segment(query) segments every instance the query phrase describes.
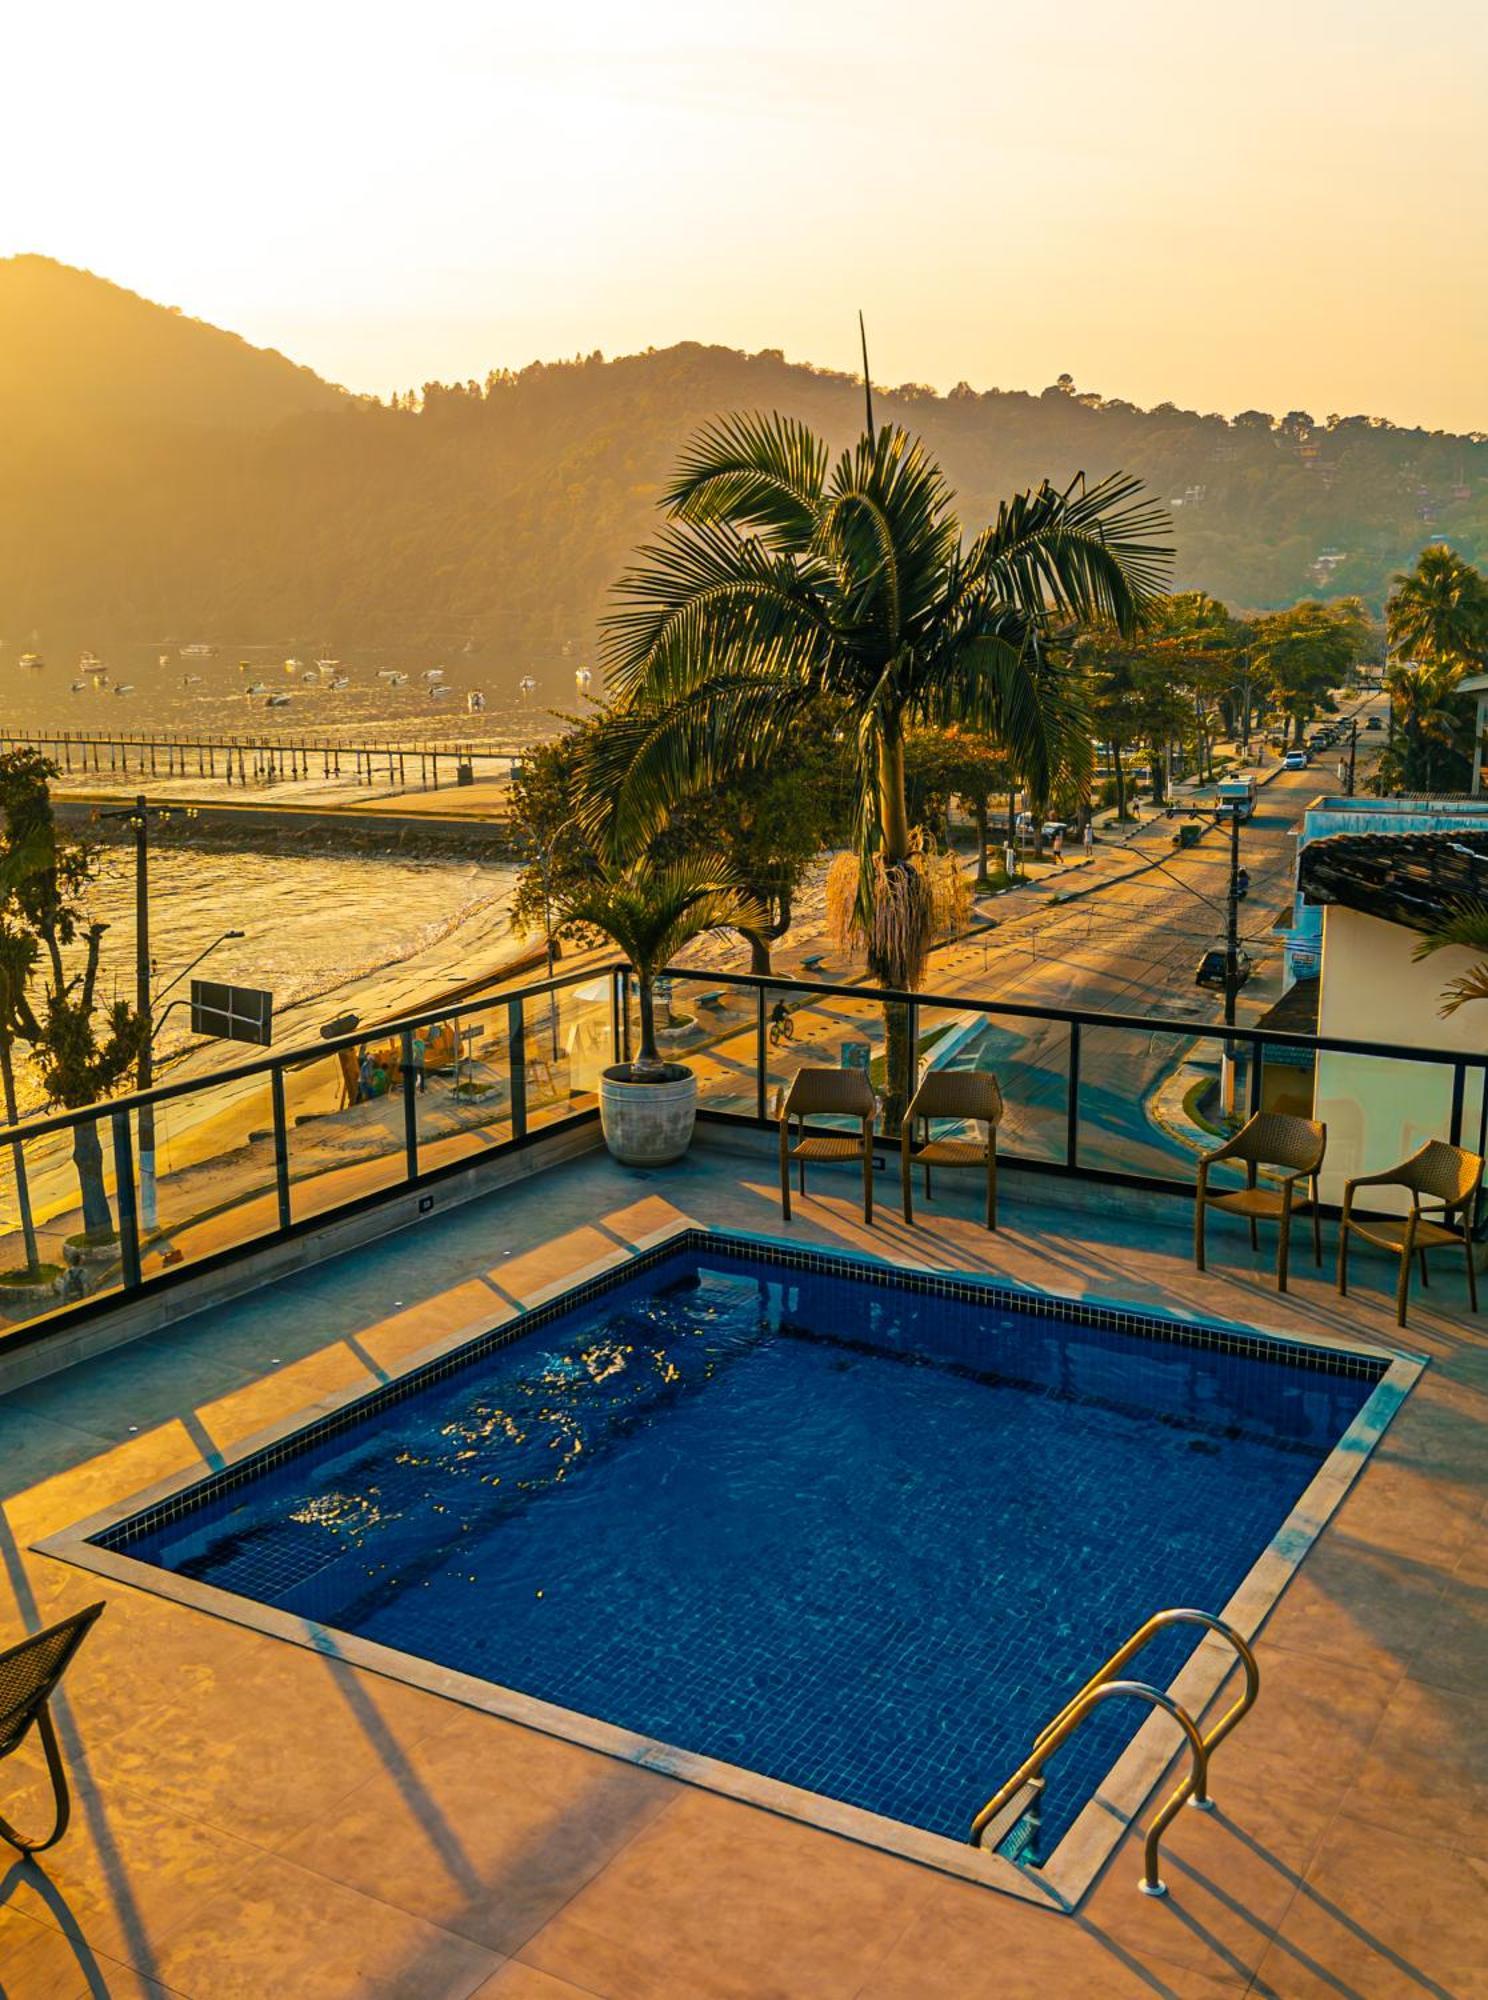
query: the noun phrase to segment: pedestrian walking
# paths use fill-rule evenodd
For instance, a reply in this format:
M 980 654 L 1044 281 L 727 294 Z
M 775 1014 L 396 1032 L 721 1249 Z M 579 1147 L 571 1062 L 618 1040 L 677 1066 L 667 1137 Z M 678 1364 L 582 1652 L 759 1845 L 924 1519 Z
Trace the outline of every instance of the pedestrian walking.
M 412 1066 L 416 1090 L 423 1093 L 426 1089 L 426 1064 L 427 1044 L 422 1031 L 416 1031 L 411 1039 Z
M 1062 866 L 1063 856 L 1063 829 L 1059 828 L 1055 832 L 1052 839 L 1052 854 L 1055 865 Z
M 1093 822 L 1087 818 L 1082 835 L 1082 841 L 1085 858 L 1090 859 L 1093 854 L 1094 839 Z

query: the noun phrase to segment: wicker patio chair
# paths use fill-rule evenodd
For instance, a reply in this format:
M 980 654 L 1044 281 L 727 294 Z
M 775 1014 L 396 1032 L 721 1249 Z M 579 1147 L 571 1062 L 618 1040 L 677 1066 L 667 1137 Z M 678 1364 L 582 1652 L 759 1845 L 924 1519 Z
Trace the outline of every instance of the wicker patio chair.
M 1287 1289 L 1292 1214 L 1297 1207 L 1311 1207 L 1316 1264 L 1322 1263 L 1318 1175 L 1326 1147 L 1326 1125 L 1305 1118 L 1277 1112 L 1259 1112 L 1223 1145 L 1201 1157 L 1198 1170 L 1195 1213 L 1195 1260 L 1198 1271 L 1206 1269 L 1205 1224 L 1209 1206 L 1245 1216 L 1249 1222 L 1252 1248 L 1258 1248 L 1258 1222 L 1275 1220 L 1279 1226 L 1277 1282 L 1279 1292 Z M 1246 1185 L 1243 1189 L 1211 1191 L 1207 1183 L 1210 1168 L 1222 1162 L 1238 1163 L 1246 1168 Z M 1258 1168 L 1271 1169 L 1274 1185 L 1258 1186 Z M 1298 1182 L 1310 1182 L 1310 1193 L 1297 1194 Z
M 71 1804 L 63 1761 L 48 1703 L 87 1632 L 105 1607 L 101 1601 L 26 1639 L 0 1655 L 0 1761 L 17 1750 L 34 1724 L 43 1747 L 55 1801 L 55 1820 L 51 1832 L 43 1840 L 22 1836 L 6 1819 L 0 1817 L 0 1837 L 26 1855 L 43 1852 L 61 1839 L 69 1823 Z
M 986 1227 L 996 1229 L 997 1169 L 997 1128 L 1003 1113 L 1003 1099 L 996 1077 L 985 1071 L 929 1070 L 905 1113 L 901 1135 L 901 1177 L 904 1220 L 913 1223 L 912 1167 L 922 1166 L 926 1200 L 931 1197 L 931 1170 L 933 1166 L 984 1169 L 986 1185 Z M 985 1124 L 985 1136 L 934 1137 L 931 1120 L 952 1118 L 965 1124 Z M 919 1145 L 914 1142 L 917 1123 L 923 1127 Z
M 1349 1233 L 1398 1255 L 1397 1323 L 1405 1327 L 1412 1257 L 1418 1257 L 1423 1287 L 1428 1285 L 1427 1247 L 1460 1246 L 1464 1248 L 1471 1310 L 1479 1311 L 1471 1228 L 1484 1173 L 1484 1158 L 1442 1141 L 1430 1140 L 1401 1164 L 1379 1173 L 1355 1177 L 1345 1182 L 1339 1246 L 1338 1291 L 1347 1295 Z M 1393 1185 L 1411 1194 L 1411 1208 L 1402 1216 L 1371 1216 L 1362 1222 L 1351 1213 L 1357 1189 Z M 1440 1221 L 1422 1213 L 1423 1200 L 1440 1209 Z M 1454 1210 L 1462 1212 L 1456 1226 L 1450 1221 Z
M 798 1162 L 800 1192 L 806 1192 L 806 1161 L 841 1161 L 862 1159 L 864 1220 L 871 1224 L 873 1217 L 873 1128 L 878 1104 L 867 1075 L 860 1071 L 807 1066 L 799 1071 L 778 1101 L 782 1219 L 791 1220 L 790 1161 Z M 861 1132 L 807 1133 L 804 1120 L 815 1115 L 849 1116 L 861 1120 Z M 797 1120 L 796 1140 L 790 1141 L 790 1120 Z

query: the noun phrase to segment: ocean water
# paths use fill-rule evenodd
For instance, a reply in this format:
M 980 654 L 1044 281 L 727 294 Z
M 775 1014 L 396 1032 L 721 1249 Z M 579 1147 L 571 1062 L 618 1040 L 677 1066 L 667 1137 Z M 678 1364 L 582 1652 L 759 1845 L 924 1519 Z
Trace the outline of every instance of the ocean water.
M 240 1479 L 101 1537 L 136 1558 L 629 1729 L 957 1839 L 1039 1730 L 1131 1631 L 1165 1605 L 1221 1611 L 1366 1399 L 1371 1380 L 1281 1360 L 1028 1313 L 1005 1295 L 968 1298 L 772 1264 L 765 1256 L 686 1251 Z M 1146 1713 L 1114 1702 L 1099 1710 L 1049 1766 L 1046 1845 L 1065 1831 Z M 1188 1629 L 1164 1634 L 1141 1659 L 1140 1675 L 1165 1686 L 1196 1641 Z
M 274 994 L 277 1045 L 315 1040 L 319 1026 L 349 1006 L 371 1020 L 492 968 L 518 945 L 509 932 L 509 901 L 516 873 L 509 865 L 443 857 L 346 857 L 188 849 L 167 832 L 151 852 L 150 927 L 157 993 L 224 931 L 240 928 L 246 936 L 220 945 L 202 964 L 201 975 L 270 989 Z M 133 999 L 135 979 L 135 881 L 132 849 L 110 846 L 100 851 L 99 872 L 85 899 L 90 917 L 106 923 L 100 991 Z M 187 1072 L 171 1061 L 191 1041 L 188 1011 L 182 1006 L 164 1021 L 156 1045 L 158 1075 L 205 1074 L 252 1054 L 232 1043 L 193 1047 Z M 29 1108 L 41 1108 L 35 1081 L 22 1076 Z M 183 979 L 169 997 L 189 995 L 189 980 Z

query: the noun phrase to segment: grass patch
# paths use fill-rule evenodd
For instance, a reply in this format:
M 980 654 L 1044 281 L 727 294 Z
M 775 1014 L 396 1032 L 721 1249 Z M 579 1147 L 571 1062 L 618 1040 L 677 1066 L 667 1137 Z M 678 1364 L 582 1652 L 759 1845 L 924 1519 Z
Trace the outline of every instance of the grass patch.
M 54 1284 L 62 1275 L 62 1266 L 49 1263 L 44 1263 L 30 1268 L 14 1268 L 0 1273 L 0 1287 L 35 1287 Z

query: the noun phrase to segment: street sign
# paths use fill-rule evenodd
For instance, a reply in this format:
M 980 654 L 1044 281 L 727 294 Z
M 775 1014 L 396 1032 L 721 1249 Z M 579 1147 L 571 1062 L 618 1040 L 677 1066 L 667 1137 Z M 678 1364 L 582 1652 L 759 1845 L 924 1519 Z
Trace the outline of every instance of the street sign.
M 191 982 L 191 1021 L 193 1032 L 208 1037 L 227 1039 L 267 1047 L 272 1043 L 273 994 L 269 991 L 236 986 L 193 978 Z

